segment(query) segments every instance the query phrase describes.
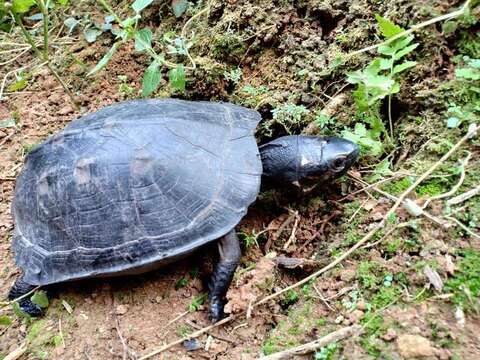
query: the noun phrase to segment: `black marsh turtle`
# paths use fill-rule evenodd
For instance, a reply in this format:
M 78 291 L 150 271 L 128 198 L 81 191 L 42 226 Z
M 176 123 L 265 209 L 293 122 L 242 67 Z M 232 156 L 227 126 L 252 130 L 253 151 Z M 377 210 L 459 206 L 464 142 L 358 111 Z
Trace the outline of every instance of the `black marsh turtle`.
M 261 116 L 255 111 L 227 103 L 195 102 L 170 99 L 129 101 L 112 105 L 78 119 L 31 151 L 26 158 L 24 168 L 17 180 L 12 209 L 15 227 L 12 247 L 17 264 L 24 272 L 11 288 L 9 298 L 14 299 L 27 293 L 36 287 L 79 279 L 142 273 L 174 261 L 208 242 L 218 240 L 220 259 L 212 275 L 209 298 L 211 319 L 216 320 L 222 317 L 224 297 L 241 255 L 238 239 L 234 229 L 258 194 L 262 176 L 300 185 L 303 180 L 322 177 L 332 178 L 344 173 L 356 159 L 359 149 L 353 142 L 333 137 L 287 136 L 276 139 L 258 148 L 253 134 Z M 18 301 L 23 311 L 37 316 L 42 312 L 27 296 Z

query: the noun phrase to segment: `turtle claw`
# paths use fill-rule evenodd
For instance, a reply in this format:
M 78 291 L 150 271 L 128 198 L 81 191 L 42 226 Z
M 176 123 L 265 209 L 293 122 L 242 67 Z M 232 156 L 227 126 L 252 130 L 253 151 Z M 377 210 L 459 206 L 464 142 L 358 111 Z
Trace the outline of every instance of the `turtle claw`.
M 38 317 L 43 315 L 44 313 L 41 307 L 40 307 L 34 303 L 29 299 L 23 299 L 18 301 L 19 306 L 22 311 L 33 317 Z
M 212 298 L 210 301 L 209 317 L 212 322 L 215 323 L 224 318 L 225 317 L 224 310 L 223 311 L 224 306 L 223 301 L 217 298 Z

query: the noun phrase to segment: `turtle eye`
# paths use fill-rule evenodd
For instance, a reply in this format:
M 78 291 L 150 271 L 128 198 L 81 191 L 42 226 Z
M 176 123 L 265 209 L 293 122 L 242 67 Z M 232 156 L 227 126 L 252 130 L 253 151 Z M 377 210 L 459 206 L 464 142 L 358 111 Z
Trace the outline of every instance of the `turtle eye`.
M 346 156 L 343 156 L 343 155 L 336 158 L 332 161 L 331 166 L 332 170 L 336 171 L 340 171 L 344 169 L 345 168 Z

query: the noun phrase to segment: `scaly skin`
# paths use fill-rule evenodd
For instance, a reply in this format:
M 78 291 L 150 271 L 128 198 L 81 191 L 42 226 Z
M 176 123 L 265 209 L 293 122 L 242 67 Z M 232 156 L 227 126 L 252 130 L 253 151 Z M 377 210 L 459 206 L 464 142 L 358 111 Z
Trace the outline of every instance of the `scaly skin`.
M 24 295 L 33 290 L 36 286 L 30 284 L 26 282 L 20 277 L 14 284 L 10 290 L 8 297 L 9 300 L 13 300 L 18 298 Z M 19 305 L 21 310 L 31 316 L 37 317 L 43 315 L 43 310 L 37 305 L 32 302 L 28 296 L 18 301 L 17 301 Z

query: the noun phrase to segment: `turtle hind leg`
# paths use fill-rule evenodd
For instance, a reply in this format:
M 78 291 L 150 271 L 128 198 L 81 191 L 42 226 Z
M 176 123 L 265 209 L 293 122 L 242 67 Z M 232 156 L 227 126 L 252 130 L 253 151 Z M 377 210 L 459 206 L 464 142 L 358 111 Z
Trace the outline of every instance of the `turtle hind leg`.
M 8 295 L 8 300 L 14 300 L 25 295 L 37 287 L 24 281 L 22 277 L 17 279 L 11 288 Z M 30 296 L 27 296 L 17 301 L 21 310 L 26 313 L 30 315 L 35 317 L 43 315 L 43 312 L 41 308 L 30 300 Z
M 209 300 L 210 306 L 209 315 L 212 321 L 216 322 L 221 319 L 224 315 L 223 309 L 225 304 L 225 296 L 231 282 L 236 269 L 239 263 L 241 252 L 238 238 L 234 230 L 232 230 L 218 241 L 218 246 L 220 257 L 219 261 L 214 270 L 209 285 Z

